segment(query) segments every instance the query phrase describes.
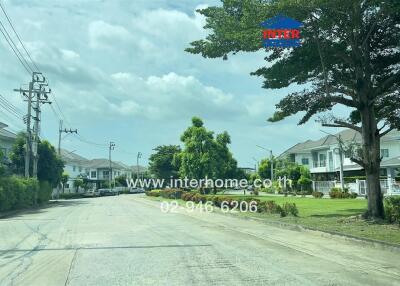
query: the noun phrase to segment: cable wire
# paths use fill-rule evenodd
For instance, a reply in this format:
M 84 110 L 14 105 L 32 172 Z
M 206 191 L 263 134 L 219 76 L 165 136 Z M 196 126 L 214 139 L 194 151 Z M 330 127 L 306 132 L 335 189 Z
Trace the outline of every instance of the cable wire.
M 36 69 L 36 71 L 40 71 L 34 60 L 32 58 L 30 54 L 23 43 L 19 35 L 14 27 L 14 26 L 3 5 L 0 0 L 0 7 L 7 19 L 11 27 L 18 39 L 21 44 L 21 45 L 28 56 L 30 60 Z
M 0 28 L 0 31 L 3 35 L 9 45 L 14 53 L 17 57 L 20 62 L 28 73 L 30 75 L 31 75 L 31 71 L 29 69 L 24 63 L 22 59 L 21 59 L 16 51 L 10 41 L 7 37 L 2 28 Z M 1 20 L 0 22 L 1 24 Z

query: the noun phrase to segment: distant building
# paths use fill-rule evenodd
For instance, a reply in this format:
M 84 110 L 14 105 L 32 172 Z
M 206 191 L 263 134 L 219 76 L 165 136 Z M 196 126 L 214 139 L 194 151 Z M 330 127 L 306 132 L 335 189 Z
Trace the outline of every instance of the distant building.
M 10 153 L 12 149 L 12 147 L 17 137 L 17 135 L 16 134 L 12 132 L 7 130 L 8 125 L 4 123 L 0 122 L 0 150 L 7 161 L 9 160 Z
M 309 169 L 314 181 L 321 182 L 338 181 L 340 178 L 340 160 L 338 139 L 339 135 L 344 145 L 355 144 L 361 144 L 361 134 L 351 129 L 347 129 L 338 133 L 334 136 L 330 135 L 325 136 L 318 140 L 308 140 L 302 143 L 297 144 L 287 150 L 278 157 L 283 158 L 287 158 L 291 161 L 307 167 Z M 384 178 L 395 178 L 400 176 L 400 131 L 392 131 L 381 138 L 381 176 Z M 365 176 L 365 172 L 361 166 L 351 161 L 350 158 L 353 155 L 348 152 L 344 152 L 343 157 L 343 163 L 344 177 L 354 177 Z M 355 192 L 363 194 L 365 190 L 365 184 L 361 181 L 362 184 L 357 185 Z M 384 189 L 388 188 L 387 183 L 382 179 L 382 185 Z M 359 191 L 360 187 L 363 190 Z
M 361 144 L 361 134 L 353 130 L 347 129 L 340 132 L 334 136 L 328 135 L 318 140 L 310 140 L 295 145 L 279 156 L 286 157 L 290 160 L 304 166 L 308 167 L 313 175 L 330 179 L 334 178 L 340 170 L 340 158 L 338 150 L 339 145 L 337 139 L 340 135 L 341 140 L 346 144 L 354 143 Z M 394 177 L 399 173 L 400 161 L 400 131 L 393 131 L 381 138 L 381 155 L 382 159 L 381 166 L 381 173 L 385 176 L 390 174 Z M 344 172 L 346 176 L 357 176 L 364 175 L 363 168 L 350 160 L 350 154 L 346 152 L 343 155 Z
M 110 163 L 108 159 L 88 159 L 76 154 L 73 150 L 72 152 L 62 149 L 61 151 L 61 155 L 65 165 L 64 170 L 69 176 L 68 183 L 64 187 L 64 191 L 70 192 L 74 191 L 73 182 L 79 178 L 85 178 L 91 182 L 92 188 L 99 188 L 108 182 L 109 182 L 110 175 L 113 183 L 117 177 L 124 176 L 130 179 L 137 171 L 136 165 L 132 167 L 120 162 L 112 161 L 110 174 Z M 139 173 L 145 172 L 146 168 L 139 166 Z

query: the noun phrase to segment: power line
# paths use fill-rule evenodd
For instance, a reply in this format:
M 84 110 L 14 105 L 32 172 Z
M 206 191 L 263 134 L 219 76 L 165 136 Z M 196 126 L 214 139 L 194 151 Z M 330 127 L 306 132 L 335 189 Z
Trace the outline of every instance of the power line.
M 18 118 L 19 119 L 23 120 L 23 116 L 22 116 L 19 114 L 14 112 L 8 105 L 1 101 L 0 102 L 0 106 L 4 108 L 3 109 L 7 111 L 12 115 Z
M 15 106 L 2 95 L 0 93 L 0 100 L 1 100 L 8 103 L 15 111 L 21 114 L 23 114 L 25 113 L 20 110 L 22 109 L 19 109 L 19 108 Z
M 23 48 L 26 53 L 34 66 L 36 69 L 36 70 L 40 72 L 40 71 L 36 64 L 32 58 L 30 54 L 27 50 L 21 39 L 19 35 L 16 31 L 13 24 L 6 11 L 2 3 L 0 1 L 0 7 L 3 12 L 5 15 L 12 29 L 17 37 Z
M 17 57 L 20 62 L 28 73 L 30 75 L 31 75 L 31 71 L 29 69 L 24 63 L 22 59 L 21 59 L 16 51 L 10 41 L 7 37 L 2 28 L 0 28 L 0 31 L 3 35 L 9 45 L 14 53 Z M 5 32 L 8 34 L 6 30 Z M 2 23 L 1 26 L 3 26 Z M 1 24 L 1 20 L 0 22 Z
M 93 142 L 86 139 L 79 134 L 73 134 L 74 136 L 75 137 L 80 141 L 87 144 L 100 147 L 107 147 L 108 145 L 109 144 L 105 144 L 97 143 Z
M 7 36 L 15 48 L 15 49 L 18 53 L 21 58 L 24 62 L 31 72 L 33 72 L 33 70 L 32 68 L 19 49 L 3 24 L 1 20 L 0 23 L 0 24 L 2 27 Z

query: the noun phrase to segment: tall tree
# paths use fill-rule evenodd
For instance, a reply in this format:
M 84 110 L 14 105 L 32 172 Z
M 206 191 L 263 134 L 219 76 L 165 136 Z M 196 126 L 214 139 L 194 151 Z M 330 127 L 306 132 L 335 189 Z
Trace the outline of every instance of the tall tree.
M 380 138 L 394 129 L 400 129 L 400 96 L 399 92 L 400 80 L 400 48 L 400 2 L 396 0 L 268 0 L 224 0 L 222 7 L 210 7 L 198 11 L 206 17 L 206 27 L 210 32 L 206 39 L 193 42 L 187 51 L 211 58 L 222 57 L 226 60 L 228 54 L 242 51 L 253 52 L 262 49 L 260 23 L 279 14 L 294 18 L 304 23 L 301 33 L 302 47 L 292 49 L 273 49 L 266 54 L 267 65 L 252 74 L 264 77 L 264 88 L 279 89 L 295 84 L 306 86 L 304 90 L 291 93 L 279 102 L 276 112 L 269 121 L 277 121 L 300 112 L 305 112 L 299 124 L 303 124 L 316 114 L 329 111 L 336 105 L 342 105 L 351 109 L 349 116 L 344 118 L 331 115 L 318 118 L 326 126 L 351 128 L 362 134 L 362 156 L 351 158 L 365 169 L 368 189 L 368 216 L 381 219 L 384 215 L 379 177 L 380 163 Z
M 38 164 L 38 181 L 46 181 L 52 185 L 52 186 L 56 186 L 60 181 L 62 176 L 64 165 L 63 161 L 58 156 L 54 147 L 47 141 L 40 141 L 38 145 L 38 153 L 39 157 Z M 25 174 L 24 173 L 25 147 L 25 133 L 20 133 L 17 138 L 12 148 L 11 154 L 10 156 L 12 169 L 14 173 L 21 175 Z M 32 163 L 29 169 L 32 170 Z
M 218 134 L 215 139 L 214 152 L 213 159 L 214 157 L 216 167 L 214 170 L 214 179 L 224 179 L 237 178 L 238 174 L 237 161 L 234 159 L 232 154 L 229 149 L 229 145 L 231 141 L 230 135 L 225 131 L 224 133 Z
M 157 151 L 149 157 L 149 170 L 156 178 L 169 180 L 172 176 L 173 177 L 177 178 L 179 170 L 179 164 L 177 164 L 177 157 L 181 150 L 180 146 L 174 145 L 164 145 L 156 147 L 154 150 Z
M 215 162 L 213 159 L 214 137 L 213 132 L 206 129 L 202 120 L 197 117 L 192 117 L 192 126 L 188 127 L 181 136 L 181 140 L 184 144 L 184 148 L 180 156 L 181 163 L 180 170 L 180 175 L 183 177 L 187 177 L 193 179 L 201 179 L 206 177 L 212 178 L 215 170 Z

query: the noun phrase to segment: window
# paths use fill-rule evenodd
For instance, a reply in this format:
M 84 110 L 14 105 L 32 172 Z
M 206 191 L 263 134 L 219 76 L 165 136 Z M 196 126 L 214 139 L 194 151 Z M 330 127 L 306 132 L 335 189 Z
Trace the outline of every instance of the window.
M 109 171 L 105 171 L 107 170 L 103 171 L 103 176 L 109 176 Z
M 302 165 L 309 165 L 309 158 L 304 158 L 303 156 L 302 161 Z
M 82 172 L 82 167 L 79 167 L 79 172 Z
M 390 157 L 389 156 L 389 149 L 381 149 L 381 157 L 386 158 Z
M 73 166 L 73 170 L 75 173 L 76 169 L 76 166 Z
M 92 178 L 96 178 L 96 174 L 97 176 L 96 171 L 91 171 L 90 176 Z
M 326 167 L 326 154 L 319 154 L 319 167 Z

